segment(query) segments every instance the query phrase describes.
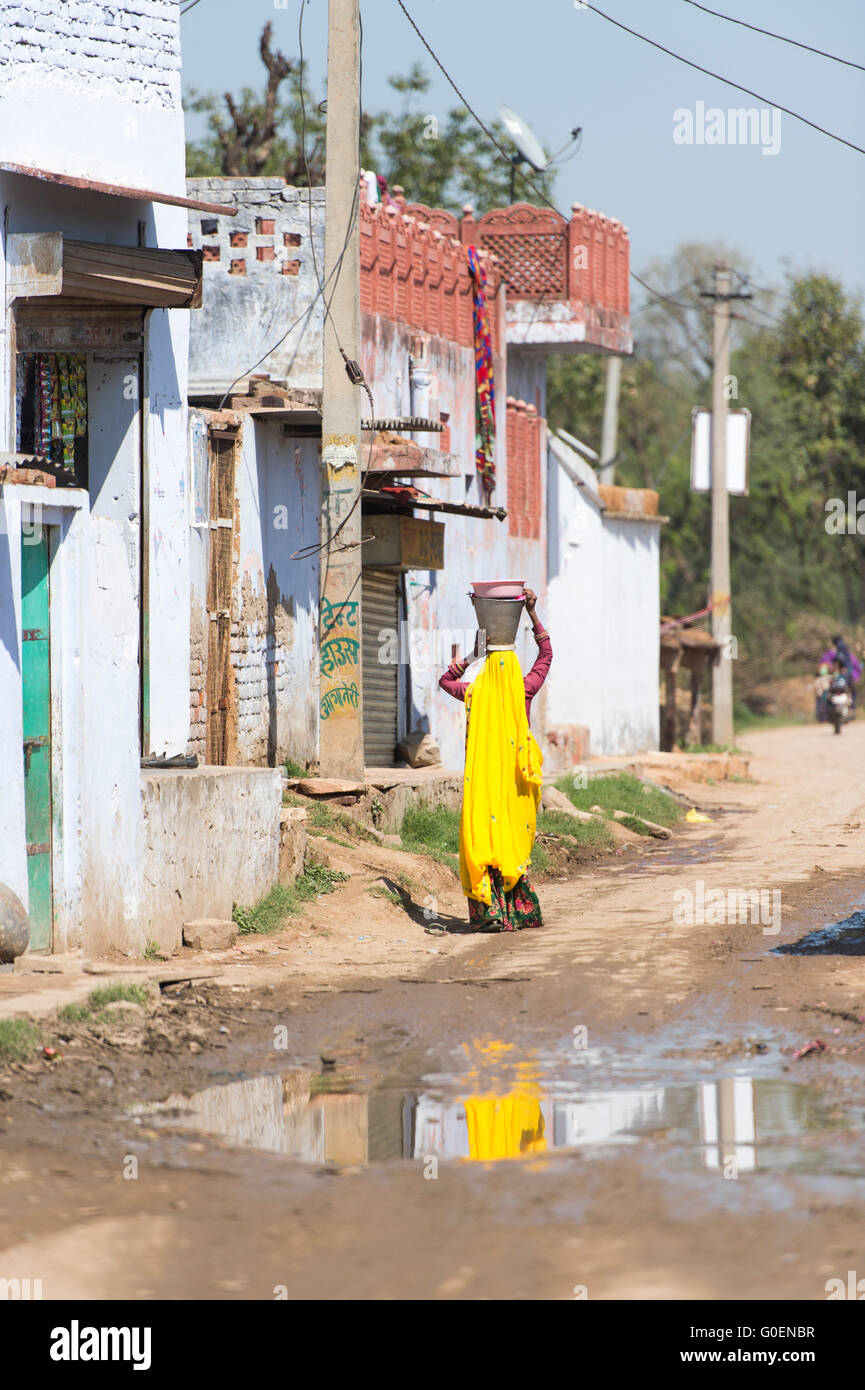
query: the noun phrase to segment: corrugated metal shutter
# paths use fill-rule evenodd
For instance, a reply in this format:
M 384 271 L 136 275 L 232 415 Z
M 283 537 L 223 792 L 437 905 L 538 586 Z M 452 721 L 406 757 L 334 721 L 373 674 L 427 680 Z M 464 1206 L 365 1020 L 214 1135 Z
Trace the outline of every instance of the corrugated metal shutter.
M 382 630 L 399 634 L 398 575 L 382 570 L 363 568 L 362 580 L 363 735 L 364 739 L 364 760 L 368 767 L 387 767 L 395 764 L 398 733 L 398 666 L 396 661 L 385 664 L 378 657 L 384 641 L 379 635 Z

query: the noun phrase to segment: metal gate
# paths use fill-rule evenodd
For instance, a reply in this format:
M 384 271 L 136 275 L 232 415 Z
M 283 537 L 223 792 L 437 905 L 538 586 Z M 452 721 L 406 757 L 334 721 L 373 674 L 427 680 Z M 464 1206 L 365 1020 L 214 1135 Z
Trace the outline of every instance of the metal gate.
M 389 767 L 395 764 L 398 733 L 399 668 L 398 661 L 399 609 L 398 575 L 388 571 L 364 567 L 362 574 L 363 735 L 365 765 L 372 767 Z

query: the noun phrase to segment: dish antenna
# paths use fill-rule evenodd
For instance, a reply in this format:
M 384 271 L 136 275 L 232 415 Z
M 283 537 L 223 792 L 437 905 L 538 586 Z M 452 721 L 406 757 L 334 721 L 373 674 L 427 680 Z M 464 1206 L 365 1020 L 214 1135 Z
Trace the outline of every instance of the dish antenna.
M 511 140 L 519 152 L 511 157 L 510 202 L 514 202 L 516 169 L 520 164 L 526 163 L 537 172 L 542 172 L 548 167 L 548 160 L 542 147 L 529 126 L 518 114 L 505 104 L 500 104 L 498 109 L 500 117 Z
M 498 109 L 500 117 L 509 137 L 519 152 L 511 157 L 510 200 L 514 201 L 516 171 L 520 164 L 527 163 L 535 172 L 542 173 L 558 161 L 570 144 L 576 144 L 578 149 L 582 130 L 576 126 L 570 133 L 570 140 L 556 156 L 548 158 L 538 140 L 529 126 L 518 114 L 505 104 L 500 104 Z

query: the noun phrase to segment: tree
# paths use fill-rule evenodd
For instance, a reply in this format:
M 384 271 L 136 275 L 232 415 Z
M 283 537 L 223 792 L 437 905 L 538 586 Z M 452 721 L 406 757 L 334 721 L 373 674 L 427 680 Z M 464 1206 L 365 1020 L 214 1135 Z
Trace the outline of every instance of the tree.
M 447 208 L 457 214 L 468 201 L 478 215 L 492 207 L 510 204 L 511 168 L 464 107 L 452 107 L 441 122 L 435 114 L 421 112 L 419 104 L 430 88 L 430 79 L 417 63 L 404 74 L 390 77 L 391 88 L 403 97 L 402 110 L 361 114 L 361 162 L 386 177 L 389 187 L 402 186 L 408 201 Z M 238 97 L 192 91 L 186 109 L 207 118 L 207 135 L 187 147 L 188 176 L 279 174 L 296 187 L 324 182 L 326 120 L 323 107 L 302 79 L 299 64 L 271 48 L 272 27 L 268 22 L 260 38 L 260 54 L 267 73 L 262 95 L 245 87 Z M 519 168 L 515 178 L 515 197 L 532 202 L 542 201 Z M 549 198 L 553 180 L 552 171 L 530 176 L 537 189 Z M 489 126 L 505 149 L 509 139 L 500 121 Z

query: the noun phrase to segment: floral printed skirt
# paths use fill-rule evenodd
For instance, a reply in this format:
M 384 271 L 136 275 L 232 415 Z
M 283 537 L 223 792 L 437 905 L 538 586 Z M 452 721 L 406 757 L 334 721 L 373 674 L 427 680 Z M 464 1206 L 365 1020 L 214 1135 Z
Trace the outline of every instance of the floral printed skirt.
M 481 930 L 497 930 L 512 931 L 517 929 L 540 927 L 542 923 L 542 915 L 538 898 L 527 876 L 523 874 L 509 892 L 505 890 L 500 869 L 489 867 L 491 886 L 491 902 L 489 906 L 474 899 L 468 899 L 470 924 Z

